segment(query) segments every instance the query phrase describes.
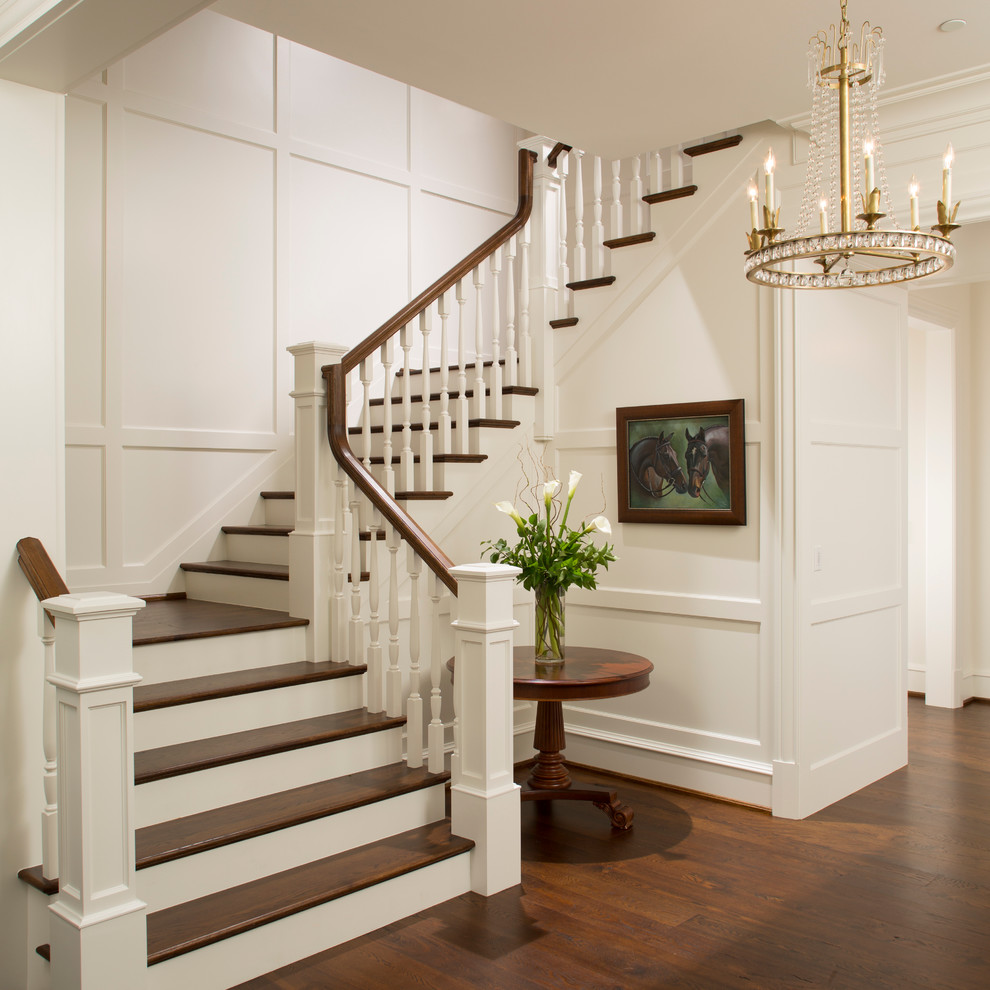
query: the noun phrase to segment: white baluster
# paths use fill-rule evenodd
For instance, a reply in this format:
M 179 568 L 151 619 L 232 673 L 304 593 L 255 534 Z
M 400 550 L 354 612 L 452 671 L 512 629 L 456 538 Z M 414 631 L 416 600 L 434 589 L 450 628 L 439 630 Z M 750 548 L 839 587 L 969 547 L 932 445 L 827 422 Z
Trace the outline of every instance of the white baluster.
M 348 662 L 354 666 L 364 663 L 364 628 L 361 617 L 361 560 L 360 541 L 362 510 L 361 493 L 356 484 L 352 484 L 350 505 L 351 547 L 351 613 L 349 622 L 348 651 Z
M 367 652 L 367 707 L 369 712 L 376 713 L 383 711 L 383 685 L 384 681 L 383 654 L 380 637 L 379 598 L 380 600 L 378 542 L 381 523 L 380 514 L 369 504 L 370 531 L 369 536 L 370 543 L 368 552 L 369 564 L 369 644 Z
M 440 379 L 441 387 L 440 391 L 441 399 L 437 445 L 441 454 L 451 453 L 451 420 L 449 400 L 448 320 L 450 312 L 450 292 L 443 292 L 438 300 L 438 311 L 441 323 L 440 348 Z
M 522 232 L 520 263 L 520 319 L 519 326 L 520 346 L 519 350 L 520 384 L 527 387 L 532 386 L 532 343 L 529 312 L 530 300 L 530 272 L 529 263 L 530 241 L 530 225 L 527 220 Z
M 611 238 L 621 238 L 623 234 L 623 208 L 621 200 L 621 160 L 613 160 L 611 164 L 612 176 L 612 197 L 610 221 L 611 225 Z
M 559 221 L 559 263 L 558 286 L 556 314 L 558 318 L 566 318 L 570 315 L 572 292 L 566 287 L 571 278 L 568 265 L 568 226 L 566 184 L 569 166 L 569 157 L 568 153 L 562 153 L 558 159 L 558 173 L 560 177 L 560 191 L 558 217 Z
M 515 345 L 516 318 L 515 274 L 516 238 L 514 234 L 508 242 L 506 250 L 506 344 L 504 378 L 504 383 L 509 386 L 516 386 L 518 377 L 518 369 L 517 365 L 518 357 Z
M 401 542 L 401 536 L 396 528 L 389 523 L 387 527 L 386 545 L 390 555 L 389 594 L 389 641 L 388 645 L 389 665 L 386 677 L 386 711 L 389 717 L 399 717 L 402 712 L 402 677 L 399 665 L 399 616 L 398 571 L 397 555 Z
M 440 686 L 443 660 L 440 615 L 440 606 L 442 589 L 440 579 L 431 572 L 432 629 L 431 640 L 431 696 L 430 700 L 431 720 L 428 729 L 428 769 L 433 773 L 441 773 L 444 767 L 444 728 L 441 716 L 442 699 Z
M 651 194 L 663 191 L 663 162 L 660 151 L 656 151 L 650 157 L 650 192 Z
M 407 715 L 407 765 L 412 768 L 421 767 L 423 760 L 423 705 L 420 690 L 420 623 L 419 578 L 423 563 L 413 549 L 407 547 L 407 565 L 410 581 L 410 622 L 409 626 L 410 678 L 410 690 L 406 705 Z
M 602 164 L 600 156 L 594 156 L 593 163 L 593 222 L 591 248 L 591 277 L 596 278 L 602 276 L 604 269 L 604 233 L 602 195 Z
M 393 457 L 392 431 L 393 421 L 392 386 L 393 385 L 392 370 L 394 359 L 394 339 L 390 338 L 380 349 L 381 360 L 384 367 L 383 443 L 383 485 L 390 495 L 395 495 L 395 476 L 392 463 Z
M 372 439 L 371 429 L 370 394 L 373 362 L 371 358 L 366 358 L 360 362 L 359 375 L 363 390 L 362 415 L 363 464 L 370 473 L 371 461 Z
M 490 259 L 490 268 L 492 276 L 492 366 L 490 396 L 488 405 L 492 419 L 502 419 L 502 394 L 503 368 L 501 362 L 501 321 L 499 291 L 499 286 L 502 264 L 502 250 L 500 246 L 493 253 Z
M 430 490 L 434 488 L 433 465 L 433 434 L 431 428 L 431 407 L 430 403 L 431 387 L 431 368 L 429 342 L 432 329 L 432 309 L 429 308 L 420 314 L 419 323 L 422 336 L 422 346 L 421 417 L 422 431 L 420 439 L 420 490 Z
M 484 263 L 480 263 L 474 270 L 473 279 L 476 292 L 475 351 L 475 373 L 472 402 L 472 418 L 482 419 L 485 415 L 486 398 L 485 391 L 483 348 L 483 291 L 485 282 Z
M 464 454 L 469 453 L 468 440 L 469 401 L 467 395 L 465 316 L 466 296 L 463 278 L 456 283 L 455 294 L 458 307 L 458 367 L 456 417 L 455 453 Z
M 346 506 L 348 479 L 343 470 L 338 467 L 336 481 L 336 497 L 333 541 L 334 559 L 332 625 L 332 659 L 341 663 L 347 655 L 345 630 L 347 625 L 346 604 L 344 595 L 345 571 L 344 567 Z
M 634 235 L 644 232 L 643 217 L 643 209 L 645 205 L 642 201 L 643 190 L 641 174 L 641 157 L 637 155 L 632 158 L 632 174 L 629 187 L 630 205 L 630 215 L 629 234 Z
M 397 491 L 411 491 L 415 488 L 414 475 L 414 457 L 412 445 L 411 419 L 412 415 L 411 398 L 411 376 L 410 353 L 412 348 L 413 332 L 412 323 L 404 325 L 400 333 L 400 346 L 403 352 L 402 391 L 402 448 L 400 456 L 399 475 L 396 481 Z
M 684 174 L 684 157 L 679 150 L 673 149 L 670 154 L 670 188 L 675 189 L 683 187 L 685 183 Z
M 44 806 L 42 813 L 42 874 L 48 880 L 58 879 L 59 874 L 58 847 L 57 761 L 56 689 L 50 678 L 55 672 L 55 631 L 53 623 L 44 609 L 40 609 L 39 634 L 43 644 L 44 654 L 43 716 L 42 731 L 44 763 L 43 768 L 43 780 Z
M 575 237 L 574 262 L 574 281 L 584 281 L 587 277 L 584 223 L 583 160 L 584 152 L 579 150 L 574 152 L 576 157 L 574 197 Z

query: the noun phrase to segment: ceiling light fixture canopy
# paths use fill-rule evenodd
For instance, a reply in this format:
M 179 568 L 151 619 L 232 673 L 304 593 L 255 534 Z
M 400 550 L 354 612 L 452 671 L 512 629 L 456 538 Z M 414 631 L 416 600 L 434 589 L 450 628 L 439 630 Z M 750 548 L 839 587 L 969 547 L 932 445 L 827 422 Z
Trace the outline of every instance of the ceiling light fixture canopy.
M 782 240 L 779 198 L 774 187 L 775 160 L 772 148 L 763 167 L 764 201 L 760 211 L 756 182 L 749 183 L 750 225 L 745 265 L 746 278 L 757 284 L 786 288 L 847 288 L 909 281 L 952 267 L 956 250 L 950 238 L 959 204 L 951 205 L 952 145 L 948 145 L 943 165 L 942 199 L 937 203 L 938 222 L 928 233 L 920 230 L 917 179 L 913 177 L 909 188 L 910 226 L 899 229 L 891 206 L 878 123 L 877 94 L 883 79 L 883 30 L 864 22 L 857 41 L 851 32 L 846 10 L 848 0 L 841 0 L 841 21 L 811 38 L 809 53 L 809 84 L 813 92 L 811 138 L 808 169 L 796 237 Z M 893 228 L 881 229 L 877 224 L 887 217 Z

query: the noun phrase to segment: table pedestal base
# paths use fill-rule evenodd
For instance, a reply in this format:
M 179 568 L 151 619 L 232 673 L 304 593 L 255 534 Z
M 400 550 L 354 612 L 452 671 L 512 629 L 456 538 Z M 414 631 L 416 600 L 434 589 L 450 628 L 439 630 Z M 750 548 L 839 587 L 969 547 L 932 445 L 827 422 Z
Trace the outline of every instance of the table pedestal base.
M 574 801 L 589 801 L 609 816 L 612 826 L 622 829 L 631 828 L 634 811 L 620 802 L 615 791 L 600 789 L 571 789 L 572 782 L 561 752 L 565 745 L 562 705 L 561 701 L 538 701 L 534 741 L 538 754 L 532 766 L 532 771 L 521 794 L 521 801 L 569 800 Z

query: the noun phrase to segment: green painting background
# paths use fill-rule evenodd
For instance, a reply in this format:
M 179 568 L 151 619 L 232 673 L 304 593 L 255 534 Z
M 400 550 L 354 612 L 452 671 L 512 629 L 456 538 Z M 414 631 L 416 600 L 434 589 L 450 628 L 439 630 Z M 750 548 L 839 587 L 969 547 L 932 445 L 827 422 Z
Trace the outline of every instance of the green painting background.
M 687 493 L 679 494 L 673 491 L 661 498 L 652 497 L 638 484 L 628 466 L 628 454 L 634 444 L 642 438 L 673 432 L 671 443 L 686 480 L 687 474 L 685 455 L 687 444 L 685 428 L 694 436 L 700 427 L 728 426 L 729 415 L 683 419 L 669 418 L 629 421 L 627 425 L 626 457 L 629 474 L 629 508 L 676 509 L 692 510 L 705 509 L 730 509 L 729 493 L 723 493 L 717 484 L 710 468 L 703 487 L 708 498 L 694 498 Z

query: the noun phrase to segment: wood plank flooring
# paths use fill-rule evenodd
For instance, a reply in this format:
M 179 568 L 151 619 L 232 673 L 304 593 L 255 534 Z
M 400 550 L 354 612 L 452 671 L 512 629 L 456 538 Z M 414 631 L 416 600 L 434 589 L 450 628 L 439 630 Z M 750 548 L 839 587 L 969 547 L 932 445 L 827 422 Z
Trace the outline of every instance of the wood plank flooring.
M 523 804 L 523 885 L 488 899 L 468 894 L 241 986 L 237 990 L 288 990 L 397 988 L 580 988 L 584 990 L 687 990 L 828 988 L 835 990 L 985 990 L 990 986 L 990 705 L 973 704 L 955 712 L 930 708 L 910 699 L 910 765 L 805 821 L 791 822 L 757 811 L 582 770 L 575 777 L 614 786 L 637 813 L 630 832 L 613 831 L 600 811 L 583 803 Z

